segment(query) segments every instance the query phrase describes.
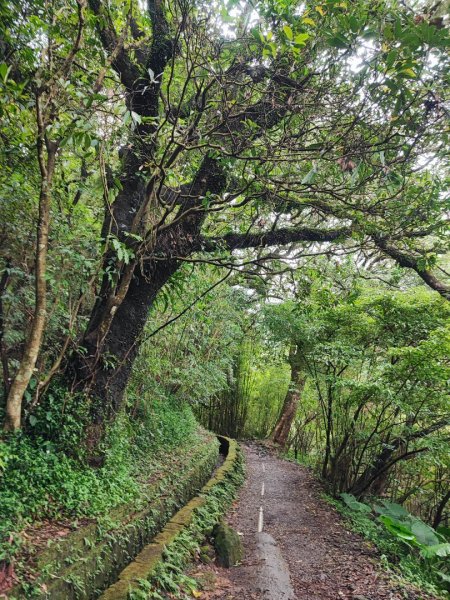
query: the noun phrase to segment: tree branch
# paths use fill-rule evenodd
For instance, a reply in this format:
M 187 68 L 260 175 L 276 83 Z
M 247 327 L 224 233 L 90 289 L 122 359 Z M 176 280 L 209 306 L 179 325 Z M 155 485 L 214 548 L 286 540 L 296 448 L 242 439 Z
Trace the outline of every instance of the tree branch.
M 415 257 L 400 250 L 391 244 L 383 237 L 374 235 L 372 238 L 378 248 L 379 248 L 386 254 L 395 260 L 401 267 L 413 269 L 426 284 L 437 292 L 446 299 L 450 301 L 450 287 L 441 281 L 428 269 L 421 267 L 418 259 Z
M 122 83 L 128 91 L 132 91 L 135 81 L 140 77 L 140 71 L 130 58 L 124 48 L 121 39 L 117 34 L 109 12 L 100 0 L 89 0 L 89 5 L 92 11 L 97 17 L 97 28 L 103 46 L 108 55 L 114 55 L 112 66 L 119 76 Z
M 301 227 L 297 228 L 281 228 L 277 230 L 250 234 L 230 233 L 221 237 L 203 240 L 202 250 L 213 251 L 224 247 L 230 250 L 281 245 L 299 242 L 330 242 L 340 240 L 347 238 L 352 234 L 352 227 L 345 227 L 334 229 L 318 229 L 306 227 Z

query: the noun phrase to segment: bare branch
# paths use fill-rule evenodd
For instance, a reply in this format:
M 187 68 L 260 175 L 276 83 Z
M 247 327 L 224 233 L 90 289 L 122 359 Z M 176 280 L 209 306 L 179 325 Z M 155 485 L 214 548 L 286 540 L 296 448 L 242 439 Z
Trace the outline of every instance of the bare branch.
M 224 246 L 231 250 L 238 249 L 284 245 L 299 242 L 329 242 L 342 240 L 351 236 L 352 231 L 352 227 L 345 227 L 334 229 L 318 229 L 306 227 L 300 227 L 296 228 L 282 228 L 271 231 L 249 234 L 230 233 L 218 238 L 214 238 L 209 240 L 205 239 L 203 249 L 210 251 Z

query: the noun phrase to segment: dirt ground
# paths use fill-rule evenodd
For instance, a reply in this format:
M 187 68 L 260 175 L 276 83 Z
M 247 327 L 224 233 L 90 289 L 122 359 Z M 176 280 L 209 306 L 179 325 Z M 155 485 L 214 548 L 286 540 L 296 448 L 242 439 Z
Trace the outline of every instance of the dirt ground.
M 200 597 L 205 600 L 284 600 L 293 598 L 288 592 L 274 594 L 266 583 L 271 576 L 270 570 L 258 547 L 258 528 L 273 537 L 286 565 L 295 600 L 430 600 L 430 596 L 397 585 L 390 581 L 379 565 L 379 558 L 375 550 L 356 534 L 347 531 L 338 513 L 320 498 L 320 486 L 306 468 L 278 458 L 261 446 L 253 445 L 243 445 L 247 466 L 247 478 L 239 497 L 226 519 L 242 536 L 245 553 L 245 558 L 241 565 L 226 570 L 213 565 L 196 565 L 191 573 L 203 582 L 204 590 Z M 263 523 L 259 517 L 261 505 L 263 509 Z

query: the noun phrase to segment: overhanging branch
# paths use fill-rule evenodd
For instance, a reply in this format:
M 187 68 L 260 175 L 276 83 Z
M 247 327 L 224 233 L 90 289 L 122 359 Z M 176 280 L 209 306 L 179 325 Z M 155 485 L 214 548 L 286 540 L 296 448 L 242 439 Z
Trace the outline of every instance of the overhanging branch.
M 213 251 L 219 248 L 225 248 L 230 250 L 285 245 L 298 242 L 332 242 L 345 239 L 351 236 L 352 231 L 352 227 L 344 227 L 333 229 L 318 229 L 306 227 L 301 227 L 297 228 L 282 228 L 271 231 L 245 234 L 235 233 L 230 233 L 220 237 L 207 239 L 203 239 L 202 249 L 208 251 Z
M 386 239 L 379 236 L 373 236 L 373 240 L 377 247 L 381 249 L 386 254 L 395 260 L 401 267 L 413 269 L 426 284 L 437 292 L 447 300 L 450 300 L 450 287 L 441 281 L 428 269 L 421 266 L 418 258 L 417 258 L 412 255 L 400 250 L 391 244 Z

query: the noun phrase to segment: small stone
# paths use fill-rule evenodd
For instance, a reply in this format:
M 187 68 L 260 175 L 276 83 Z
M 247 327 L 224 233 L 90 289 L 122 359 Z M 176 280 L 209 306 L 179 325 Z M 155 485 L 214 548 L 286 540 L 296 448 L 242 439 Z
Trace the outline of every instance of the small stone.
M 200 552 L 199 556 L 200 560 L 203 564 L 208 564 L 212 562 L 214 558 L 214 549 L 209 545 L 205 545 L 200 547 Z

